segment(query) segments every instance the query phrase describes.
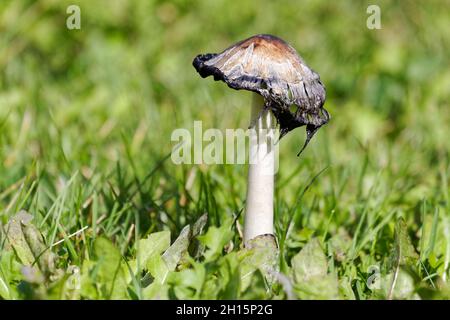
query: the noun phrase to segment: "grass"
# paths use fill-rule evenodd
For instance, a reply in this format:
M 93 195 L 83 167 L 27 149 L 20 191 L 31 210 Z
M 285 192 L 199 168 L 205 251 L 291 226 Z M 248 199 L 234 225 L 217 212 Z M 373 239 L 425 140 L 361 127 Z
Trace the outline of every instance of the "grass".
M 450 219 L 449 199 L 450 137 L 448 105 L 450 80 L 447 54 L 450 48 L 445 1 L 431 1 L 426 3 L 377 1 L 382 13 L 382 30 L 366 29 L 367 3 L 307 1 L 299 5 L 289 1 L 236 1 L 170 1 L 6 1 L 0 3 L 0 206 L 0 299 L 154 299 L 158 298 L 319 299 L 449 299 Z M 327 88 L 326 108 L 333 117 L 298 159 L 296 154 L 305 137 L 302 128 L 294 131 L 281 141 L 280 166 L 276 186 L 276 232 L 280 246 L 278 282 L 268 277 L 257 253 L 242 250 L 240 233 L 246 186 L 246 167 L 242 165 L 174 165 L 170 159 L 172 131 L 176 128 L 193 129 L 193 120 L 203 120 L 203 128 L 247 128 L 252 95 L 228 89 L 224 84 L 201 79 L 190 64 L 197 53 L 217 52 L 236 41 L 257 33 L 271 33 L 288 40 L 320 75 Z M 65 29 L 66 9 L 70 3 L 81 6 L 82 30 Z M 23 209 L 34 218 L 24 226 L 12 220 Z M 208 224 L 194 223 L 206 212 Z

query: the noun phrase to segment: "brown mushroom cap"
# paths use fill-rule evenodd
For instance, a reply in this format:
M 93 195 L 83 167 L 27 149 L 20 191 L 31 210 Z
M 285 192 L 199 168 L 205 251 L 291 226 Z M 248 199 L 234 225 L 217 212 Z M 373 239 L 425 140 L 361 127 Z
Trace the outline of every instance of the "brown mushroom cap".
M 304 145 L 299 154 L 307 145 L 317 130 L 329 121 L 330 117 L 328 113 L 323 107 L 325 100 L 325 88 L 320 79 L 319 75 L 307 66 L 303 60 L 292 47 L 280 38 L 270 35 L 256 35 L 235 44 L 218 54 L 200 54 L 193 60 L 193 65 L 199 74 L 204 78 L 212 75 L 214 79 L 223 81 L 230 87 L 237 90 L 243 89 L 255 92 L 264 97 L 265 107 L 270 109 L 280 125 L 280 139 L 291 130 L 306 125 L 307 137 Z M 290 106 L 296 106 L 296 110 L 292 111 Z

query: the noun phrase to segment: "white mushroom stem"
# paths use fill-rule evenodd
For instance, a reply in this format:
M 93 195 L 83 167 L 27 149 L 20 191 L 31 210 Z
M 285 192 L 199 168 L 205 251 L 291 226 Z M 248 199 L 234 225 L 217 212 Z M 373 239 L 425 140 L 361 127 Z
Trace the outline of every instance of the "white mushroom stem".
M 244 245 L 250 240 L 260 235 L 269 234 L 274 234 L 274 229 L 273 225 L 274 213 L 273 207 L 274 199 L 275 149 L 274 141 L 275 137 L 275 121 L 270 111 L 263 111 L 264 101 L 260 95 L 254 93 L 251 116 L 252 126 L 250 130 L 248 182 L 244 224 Z

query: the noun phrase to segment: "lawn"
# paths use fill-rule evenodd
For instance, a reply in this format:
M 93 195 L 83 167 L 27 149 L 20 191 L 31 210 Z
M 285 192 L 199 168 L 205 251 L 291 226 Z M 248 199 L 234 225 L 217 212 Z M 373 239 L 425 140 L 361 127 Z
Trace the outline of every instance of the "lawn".
M 449 299 L 450 223 L 450 132 L 449 1 L 299 1 L 175 1 L 1 0 L 0 11 L 0 299 Z M 174 164 L 171 158 L 173 129 L 182 128 L 193 131 L 194 121 L 202 121 L 203 128 L 248 128 L 252 95 L 248 92 L 232 90 L 222 83 L 199 77 L 191 62 L 198 53 L 217 52 L 240 40 L 259 33 L 274 34 L 288 41 L 320 76 L 328 91 L 325 106 L 333 118 L 319 131 L 300 157 L 296 155 L 305 138 L 304 128 L 294 130 L 281 140 L 275 195 L 275 229 L 280 253 L 242 248 L 243 209 L 245 204 L 247 165 Z M 81 8 L 81 30 L 68 30 L 66 8 L 73 3 Z M 368 29 L 368 4 L 377 4 L 381 10 L 381 29 Z M 268 267 L 268 257 L 276 262 Z

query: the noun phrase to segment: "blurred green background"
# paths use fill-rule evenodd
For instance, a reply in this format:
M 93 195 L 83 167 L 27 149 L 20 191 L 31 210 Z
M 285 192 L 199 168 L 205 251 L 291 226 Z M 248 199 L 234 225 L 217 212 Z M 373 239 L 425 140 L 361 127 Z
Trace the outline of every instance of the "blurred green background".
M 286 242 L 283 257 L 287 268 L 290 259 L 312 235 L 318 236 L 327 248 L 334 236 L 342 235 L 353 240 L 348 263 L 343 262 L 337 274 L 347 277 L 357 299 L 371 293 L 363 284 L 368 265 L 387 260 L 393 241 L 395 218 L 404 217 L 414 246 L 421 254 L 420 274 L 428 272 L 432 279 L 446 279 L 450 246 L 449 186 L 450 116 L 450 72 L 448 54 L 450 50 L 449 1 L 218 1 L 20 0 L 1 0 L 0 8 L 0 219 L 4 223 L 21 208 L 31 212 L 47 240 L 58 240 L 86 225 L 93 226 L 84 238 L 72 240 L 73 250 L 63 247 L 59 255 L 67 258 L 67 264 L 81 264 L 91 250 L 90 236 L 103 235 L 114 242 L 125 256 L 133 256 L 133 242 L 151 232 L 170 229 L 174 239 L 183 226 L 194 221 L 204 212 L 209 212 L 209 226 L 219 226 L 229 217 L 236 217 L 245 202 L 246 167 L 237 165 L 175 165 L 165 158 L 174 146 L 169 137 L 175 128 L 193 129 L 193 120 L 203 120 L 203 128 L 248 128 L 251 94 L 227 88 L 225 84 L 200 78 L 192 66 L 192 60 L 198 53 L 219 52 L 237 41 L 259 33 L 274 34 L 288 41 L 320 76 L 327 89 L 326 107 L 333 119 L 321 129 L 300 158 L 296 154 L 305 137 L 304 128 L 291 132 L 281 143 L 276 195 L 277 235 Z M 67 30 L 66 9 L 71 3 L 81 7 L 81 30 Z M 369 30 L 366 26 L 368 4 L 380 5 L 382 30 Z M 298 204 L 299 193 L 323 168 L 327 168 L 314 182 Z M 295 224 L 288 237 L 283 239 L 292 216 Z M 129 240 L 131 224 L 139 231 Z M 422 245 L 430 249 L 425 258 L 420 250 Z M 240 242 L 237 232 L 233 239 L 236 248 Z

